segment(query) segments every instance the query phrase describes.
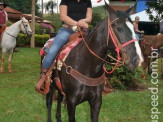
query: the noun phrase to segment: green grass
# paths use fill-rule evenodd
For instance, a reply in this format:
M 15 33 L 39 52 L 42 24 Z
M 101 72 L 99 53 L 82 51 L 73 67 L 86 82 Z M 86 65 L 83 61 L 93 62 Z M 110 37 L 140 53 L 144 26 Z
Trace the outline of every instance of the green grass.
M 20 52 L 14 53 L 12 61 L 13 74 L 9 74 L 6 69 L 4 74 L 0 74 L 0 122 L 46 122 L 47 116 L 47 112 L 45 102 L 45 97 L 35 91 L 34 87 L 37 82 L 39 77 L 40 67 L 40 58 L 38 53 L 40 48 L 18 48 Z M 140 92 L 128 91 L 116 91 L 110 94 L 103 97 L 103 101 L 102 106 L 99 117 L 99 122 L 151 122 L 150 114 L 151 106 L 151 102 L 150 91 L 145 90 Z M 76 118 L 77 122 L 90 122 L 90 111 L 88 103 L 84 101 L 84 103 L 77 106 L 76 114 Z M 163 81 L 159 81 L 159 111 L 163 113 Z M 68 120 L 67 110 L 62 106 L 62 118 L 63 122 L 67 122 Z M 56 102 L 53 103 L 53 108 L 52 112 L 53 116 L 53 121 L 55 122 L 55 118 Z M 153 86 L 150 83 L 150 76 L 146 82 L 145 80 L 147 86 Z M 163 120 L 163 115 L 160 113 L 159 118 L 160 122 Z

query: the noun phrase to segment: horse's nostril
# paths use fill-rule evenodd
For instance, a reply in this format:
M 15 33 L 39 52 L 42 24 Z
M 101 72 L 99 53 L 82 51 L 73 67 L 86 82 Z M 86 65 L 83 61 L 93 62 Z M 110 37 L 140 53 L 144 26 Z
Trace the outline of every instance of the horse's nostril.
M 133 60 L 133 64 L 137 66 L 138 66 L 140 59 L 139 61 L 139 57 L 135 57 Z

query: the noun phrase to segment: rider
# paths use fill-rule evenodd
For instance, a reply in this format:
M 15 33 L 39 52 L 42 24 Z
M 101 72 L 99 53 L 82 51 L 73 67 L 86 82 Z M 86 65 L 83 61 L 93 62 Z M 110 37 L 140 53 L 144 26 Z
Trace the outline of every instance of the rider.
M 136 34 L 136 38 L 139 42 L 139 34 L 144 34 L 144 33 L 143 29 L 141 32 L 138 28 L 138 24 L 140 19 L 137 15 L 135 18 L 135 21 L 133 22 L 134 28 Z
M 4 11 L 4 7 L 5 8 L 8 6 L 2 2 L 0 2 L 0 38 L 1 36 L 1 35 L 5 29 L 8 21 L 8 17 L 7 12 Z
M 92 7 L 91 0 L 61 0 L 60 7 L 60 18 L 63 24 L 63 26 L 59 31 L 55 38 L 55 39 L 52 44 L 44 60 L 43 61 L 42 66 L 40 80 L 38 81 L 44 80 L 44 77 L 48 70 L 51 66 L 58 52 L 61 48 L 62 46 L 68 42 L 68 39 L 71 34 L 75 32 L 74 29 L 78 27 L 77 26 L 87 29 L 88 27 L 88 23 L 90 23 L 92 19 Z

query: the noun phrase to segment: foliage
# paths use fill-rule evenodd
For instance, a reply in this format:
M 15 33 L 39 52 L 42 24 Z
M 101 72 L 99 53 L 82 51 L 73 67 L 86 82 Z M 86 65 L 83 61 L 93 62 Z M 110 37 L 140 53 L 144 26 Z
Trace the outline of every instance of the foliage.
M 35 23 L 35 33 L 37 34 L 41 34 L 50 33 L 50 29 L 48 28 L 43 28 L 39 23 Z
M 11 20 L 10 22 L 9 20 L 7 23 L 7 26 L 11 26 L 12 24 Z
M 23 34 L 20 33 L 17 38 L 17 47 L 29 47 L 30 46 L 30 42 L 31 38 L 26 36 L 27 35 Z M 35 34 L 35 46 L 38 47 L 42 47 L 49 38 L 49 35 L 48 34 L 44 34 L 40 35 L 39 34 Z
M 108 79 L 111 84 L 114 87 L 112 88 L 124 90 L 131 89 L 145 88 L 143 87 L 145 86 L 139 84 L 143 81 L 138 77 L 138 73 L 140 73 L 141 74 L 139 70 L 137 69 L 132 70 L 128 68 L 125 66 L 118 66 L 114 71 L 113 73 L 109 75 Z M 114 65 L 110 65 L 109 64 L 105 65 L 105 66 L 107 70 L 107 71 L 111 71 L 113 69 Z M 115 57 L 118 55 L 114 52 L 110 52 L 109 54 L 113 56 L 114 57 Z M 106 59 L 110 62 L 114 63 L 115 61 L 112 59 L 110 58 Z
M 104 6 L 97 6 L 99 7 L 94 7 L 93 10 L 93 14 L 94 14 L 98 13 L 101 17 L 103 19 L 108 16 L 108 12 L 106 11 Z
M 46 3 L 44 5 L 45 10 L 50 12 L 52 15 L 54 12 L 54 8 L 57 7 L 57 3 L 56 3 L 52 0 L 51 0 Z
M 101 20 L 102 20 L 102 18 L 100 14 L 98 13 L 93 13 L 92 18 L 92 20 L 91 25 L 94 26 Z
M 124 66 L 119 66 L 121 67 L 117 67 L 114 72 L 110 75 L 109 76 L 109 81 L 113 87 L 113 88 L 118 89 L 124 90 L 136 88 L 136 90 L 138 86 L 138 88 L 140 87 L 144 87 L 139 85 L 141 81 L 137 76 L 137 72 L 139 71 L 135 70 L 131 70 Z M 110 71 L 112 70 L 113 66 L 107 65 L 106 66 L 107 70 Z
M 6 2 L 8 6 L 15 9 L 24 13 L 29 14 L 31 13 L 32 4 L 32 0 L 5 0 L 5 4 Z M 36 7 L 36 11 L 35 9 L 36 15 L 40 15 L 39 9 L 39 5 L 37 4 L 38 0 L 36 0 L 36 5 L 35 3 Z
M 44 15 L 44 19 L 51 21 L 53 26 L 54 26 L 56 30 L 54 31 L 56 32 L 62 27 L 62 23 L 60 19 L 60 15 L 57 13 L 53 14 L 48 14 Z
M 163 13 L 162 15 L 163 11 L 163 1 L 161 0 L 148 0 L 146 4 L 148 7 L 148 9 L 146 10 L 149 15 L 150 20 L 154 21 L 154 22 L 158 21 L 157 22 L 161 20 L 162 18 L 163 20 Z M 153 16 L 152 13 L 153 10 L 155 10 L 157 14 L 156 16 Z

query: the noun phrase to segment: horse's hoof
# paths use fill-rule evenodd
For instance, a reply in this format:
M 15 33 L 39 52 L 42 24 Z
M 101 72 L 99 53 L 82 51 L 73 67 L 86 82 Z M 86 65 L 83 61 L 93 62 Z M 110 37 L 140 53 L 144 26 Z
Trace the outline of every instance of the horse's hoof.
M 146 76 L 144 75 L 142 75 L 142 79 L 146 80 Z
M 12 73 L 12 70 L 7 71 L 10 73 Z
M 4 71 L 5 70 L 0 68 L 0 73 L 3 73 Z

